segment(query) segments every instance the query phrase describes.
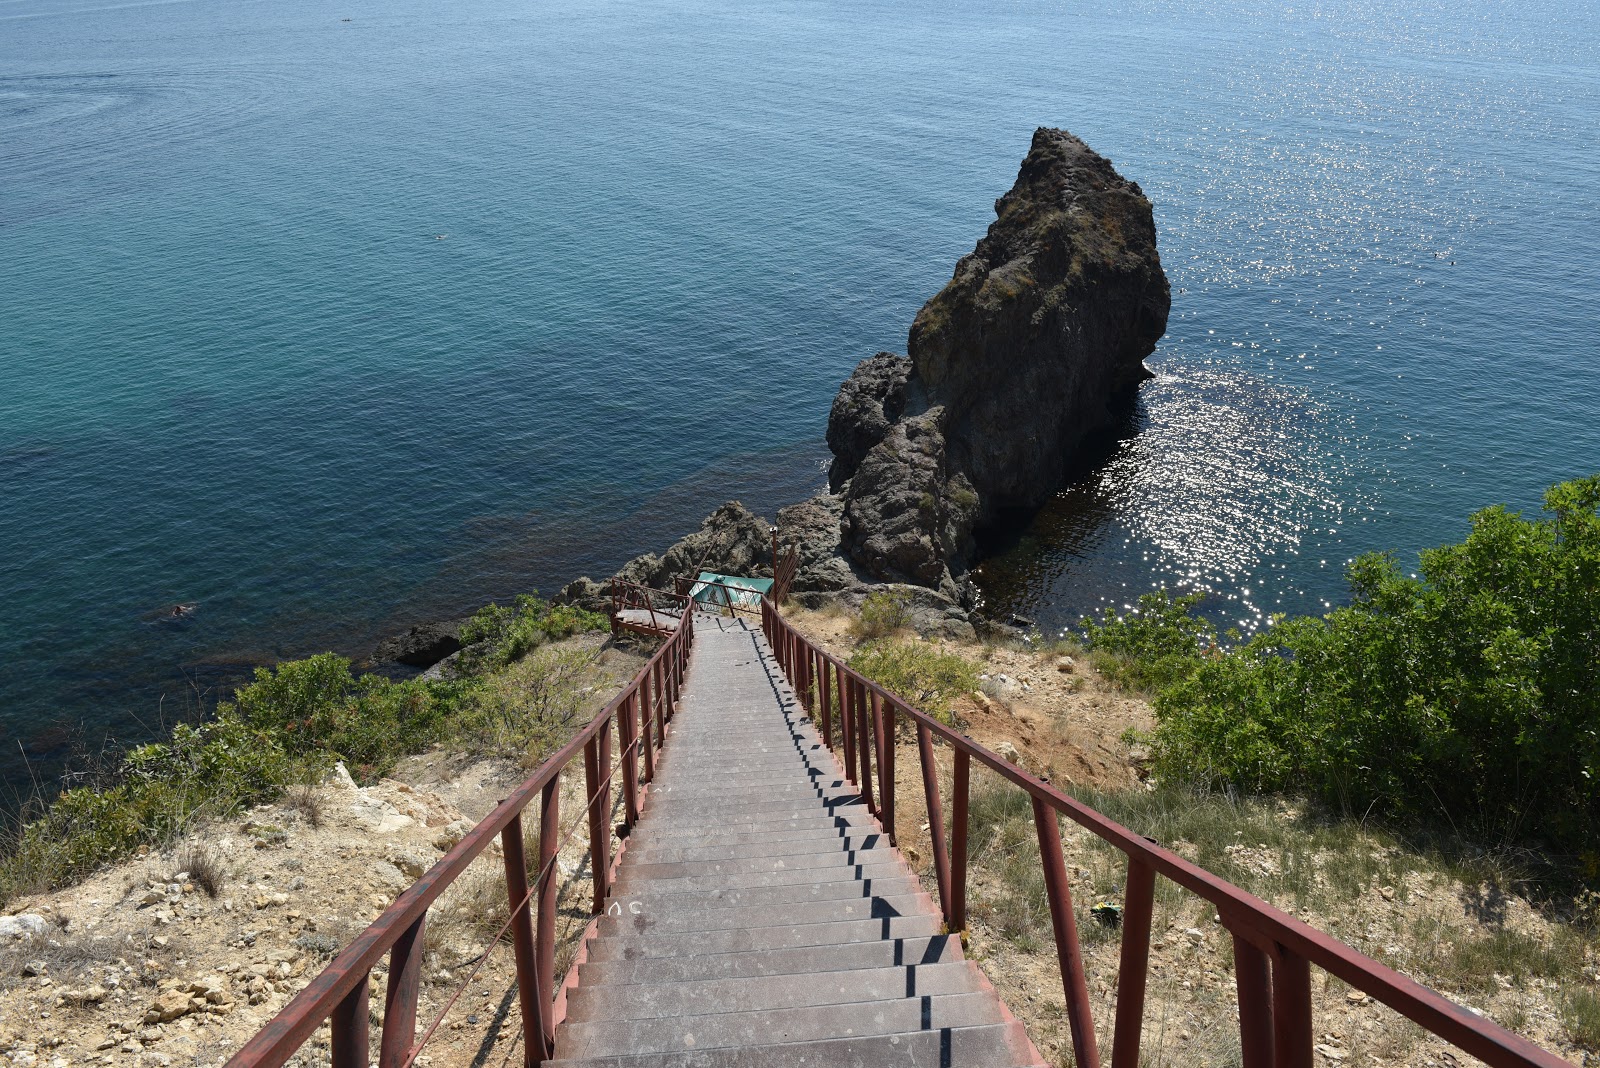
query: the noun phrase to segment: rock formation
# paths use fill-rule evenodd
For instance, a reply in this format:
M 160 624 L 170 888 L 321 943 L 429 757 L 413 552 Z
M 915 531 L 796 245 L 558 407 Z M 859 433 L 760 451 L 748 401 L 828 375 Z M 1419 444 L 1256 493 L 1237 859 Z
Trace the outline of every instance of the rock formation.
M 1113 404 L 1149 375 L 1142 363 L 1165 330 L 1171 294 L 1159 261 L 1151 205 L 1137 185 L 1119 176 L 1110 163 L 1066 131 L 1040 128 L 1012 189 L 996 203 L 997 218 L 973 252 L 958 261 L 952 280 L 921 309 L 911 328 L 907 358 L 883 352 L 862 362 L 834 399 L 826 438 L 836 457 L 829 482 L 841 499 L 841 547 L 852 565 L 874 580 L 920 584 L 957 597 L 956 579 L 975 558 L 974 531 L 993 521 L 1000 509 L 1038 507 L 1059 487 L 1083 439 L 1114 424 Z

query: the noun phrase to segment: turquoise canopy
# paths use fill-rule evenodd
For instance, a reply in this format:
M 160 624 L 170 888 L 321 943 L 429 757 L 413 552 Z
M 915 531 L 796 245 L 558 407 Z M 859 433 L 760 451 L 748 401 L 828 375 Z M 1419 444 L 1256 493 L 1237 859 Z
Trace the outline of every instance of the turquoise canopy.
M 726 604 L 730 599 L 736 606 L 749 607 L 758 607 L 762 596 L 770 591 L 774 583 L 774 579 L 723 575 L 711 572 L 701 572 L 690 590 L 690 595 L 695 601 L 705 604 Z

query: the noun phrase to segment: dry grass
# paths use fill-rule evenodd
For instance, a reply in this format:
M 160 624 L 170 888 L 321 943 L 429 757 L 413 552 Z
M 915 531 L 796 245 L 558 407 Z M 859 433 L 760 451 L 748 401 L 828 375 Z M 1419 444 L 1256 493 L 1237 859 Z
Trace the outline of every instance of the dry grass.
M 228 874 L 225 864 L 215 852 L 203 844 L 194 843 L 180 850 L 175 859 L 176 870 L 189 873 L 191 880 L 211 898 L 215 899 L 226 885 Z

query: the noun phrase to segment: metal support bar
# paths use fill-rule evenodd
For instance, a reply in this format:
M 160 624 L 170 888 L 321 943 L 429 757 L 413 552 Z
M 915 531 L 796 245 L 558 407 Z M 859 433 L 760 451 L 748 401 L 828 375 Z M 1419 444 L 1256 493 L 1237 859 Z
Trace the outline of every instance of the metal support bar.
M 857 712 L 857 746 L 859 761 L 859 776 L 858 781 L 861 795 L 870 814 L 877 815 L 878 811 L 874 796 L 872 777 L 872 754 L 873 730 L 870 721 L 870 700 L 867 692 L 864 687 L 859 692 L 856 704 Z
M 885 725 L 886 745 L 882 754 L 882 761 L 885 768 L 885 777 L 887 782 L 886 817 L 883 823 L 891 845 L 897 844 L 895 794 L 896 796 L 896 745 L 897 727 L 895 702 L 891 699 L 884 702 L 882 708 Z
M 1045 881 L 1071 1031 L 1075 1063 L 1080 1068 L 1099 1068 L 1099 1058 L 1084 970 L 1059 827 L 1055 812 L 1036 796 L 1033 800 L 1034 818 L 1044 871 Z
M 649 673 L 641 681 L 636 697 L 639 710 L 639 721 L 641 733 L 641 743 L 639 749 L 643 762 L 643 775 L 641 781 L 647 783 L 654 781 L 654 760 L 652 698 Z
M 1313 1030 L 1309 967 L 1307 961 L 1280 944 L 1276 944 L 1272 962 L 1274 1063 L 1277 1068 L 1311 1068 L 1313 1061 Z
M 894 820 L 894 791 L 892 751 L 894 738 L 887 728 L 887 708 L 879 695 L 875 692 L 870 695 L 870 704 L 877 755 L 878 795 L 878 815 L 880 823 L 887 828 L 892 827 Z
M 951 902 L 949 926 L 952 931 L 965 931 L 967 926 L 966 911 L 968 852 L 968 815 L 970 788 L 970 755 L 964 751 L 956 750 L 954 760 L 952 793 Z
M 1138 1068 L 1147 979 L 1150 936 L 1154 897 L 1155 871 L 1148 865 L 1130 856 L 1123 903 L 1121 948 L 1112 1063 L 1112 1068 Z M 1247 1063 L 1244 1068 L 1256 1068 Z
M 618 725 L 619 761 L 622 766 L 624 798 L 624 826 L 630 830 L 639 819 L 639 783 L 637 753 L 633 744 L 636 737 L 637 723 L 636 715 L 637 695 L 636 690 L 618 705 Z
M 1239 1004 L 1242 1068 L 1272 1068 L 1274 1059 L 1273 1004 L 1269 958 L 1260 948 L 1236 932 L 1233 937 L 1237 994 Z
M 426 917 L 426 912 L 400 936 L 391 950 L 389 975 L 385 995 L 385 1006 L 380 1045 L 379 1068 L 401 1068 L 414 1042 Z
M 331 1037 L 331 1068 L 369 1068 L 369 972 L 361 976 L 359 982 L 337 1005 L 330 1017 Z
M 937 770 L 933 751 L 931 735 L 924 724 L 918 723 L 918 746 L 935 868 L 940 900 L 941 912 L 949 928 L 951 916 L 950 864 L 946 841 Z
M 585 746 L 585 773 L 588 825 L 590 840 L 590 862 L 593 890 L 592 915 L 603 914 L 608 888 L 606 884 L 609 870 L 609 829 L 607 825 L 607 813 L 601 799 L 602 772 L 600 768 L 598 739 L 591 739 Z
M 529 890 L 520 813 L 508 823 L 501 836 L 509 902 L 513 909 L 511 931 L 517 974 L 519 1006 L 522 1014 L 524 1038 L 524 1064 L 529 1068 L 540 1064 L 549 1058 L 544 1012 L 545 1002 L 538 988 L 538 967 L 532 920 L 526 899 Z
M 555 924 L 558 893 L 557 868 L 554 862 L 560 841 L 559 814 L 560 778 L 557 774 L 544 788 L 541 800 L 539 849 L 539 878 L 537 884 L 537 993 L 542 1008 L 550 1005 L 554 988 Z M 546 1016 L 546 1047 L 553 1050 L 553 1022 Z

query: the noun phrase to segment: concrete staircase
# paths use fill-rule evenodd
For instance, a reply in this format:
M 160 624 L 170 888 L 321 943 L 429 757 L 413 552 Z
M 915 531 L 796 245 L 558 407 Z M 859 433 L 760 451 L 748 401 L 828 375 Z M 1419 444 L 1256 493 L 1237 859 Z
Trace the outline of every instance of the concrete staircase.
M 756 624 L 697 615 L 694 654 L 670 737 L 637 826 L 627 842 L 609 908 L 589 943 L 556 1038 L 556 1063 L 587 1068 L 700 1068 L 922 1066 L 1033 1066 L 1043 1060 L 977 968 L 963 958 L 958 937 L 943 935 L 940 914 L 801 712 Z

